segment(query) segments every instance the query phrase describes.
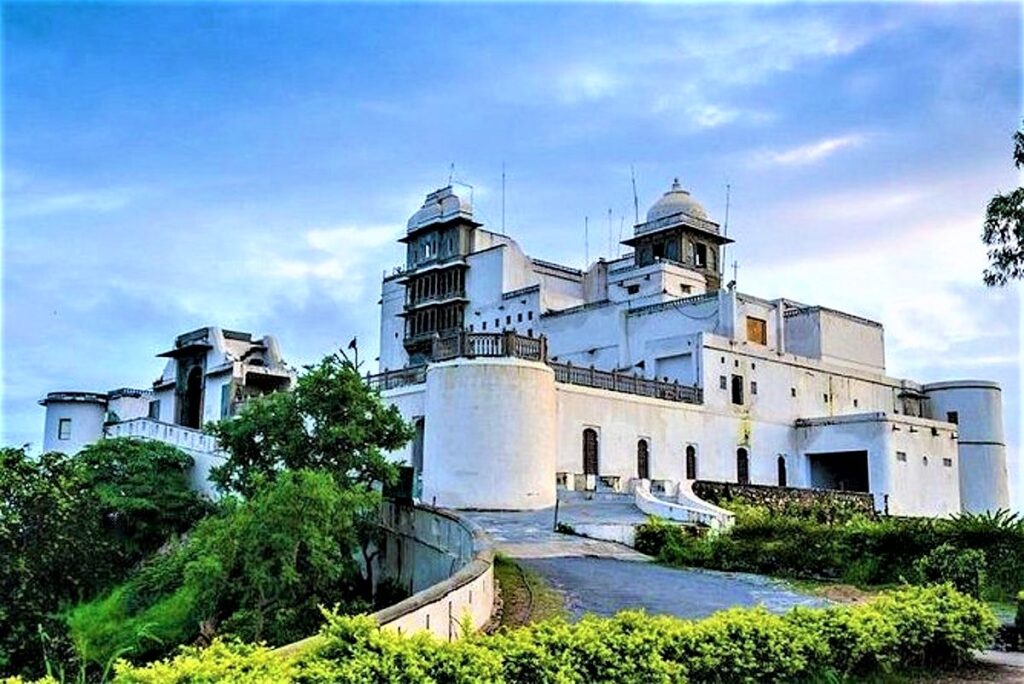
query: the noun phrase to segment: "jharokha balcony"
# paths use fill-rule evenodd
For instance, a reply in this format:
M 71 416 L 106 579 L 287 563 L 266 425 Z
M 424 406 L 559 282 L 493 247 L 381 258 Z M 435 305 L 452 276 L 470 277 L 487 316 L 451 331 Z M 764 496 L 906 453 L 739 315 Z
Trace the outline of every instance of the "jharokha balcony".
M 632 394 L 664 400 L 694 404 L 703 404 L 703 393 L 700 387 L 646 378 L 638 375 L 555 362 L 548 360 L 547 337 L 526 337 L 513 332 L 495 333 L 473 333 L 459 331 L 433 337 L 430 361 L 437 362 L 461 358 L 511 357 L 545 363 L 554 370 L 556 382 Z M 382 391 L 425 382 L 427 364 L 419 364 L 396 370 L 389 370 L 373 375 L 368 374 L 365 379 L 370 387 Z

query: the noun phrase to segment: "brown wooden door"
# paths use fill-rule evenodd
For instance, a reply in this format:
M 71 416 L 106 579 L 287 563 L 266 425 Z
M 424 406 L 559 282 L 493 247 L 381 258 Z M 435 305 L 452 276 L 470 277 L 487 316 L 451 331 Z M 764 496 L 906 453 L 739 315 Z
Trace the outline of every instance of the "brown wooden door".
M 649 458 L 649 447 L 646 440 L 640 439 L 637 445 L 637 468 L 638 478 L 643 479 L 650 479 Z
M 583 471 L 585 475 L 598 475 L 598 437 L 597 433 L 594 429 L 588 428 L 583 431 Z

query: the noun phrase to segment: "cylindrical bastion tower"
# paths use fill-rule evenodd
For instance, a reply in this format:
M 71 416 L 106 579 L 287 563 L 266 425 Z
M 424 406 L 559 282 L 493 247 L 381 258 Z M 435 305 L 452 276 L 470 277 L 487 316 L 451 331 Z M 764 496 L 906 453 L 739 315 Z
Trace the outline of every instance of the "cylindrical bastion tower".
M 425 413 L 428 418 L 424 436 L 423 500 L 454 508 L 535 509 L 555 505 L 555 429 L 556 417 L 554 373 L 546 364 L 509 357 L 498 358 L 459 359 L 430 365 L 426 379 Z
M 959 474 L 962 510 L 966 512 L 981 512 L 1009 508 L 1007 459 L 1003 423 L 1002 395 L 1000 386 L 992 381 L 965 380 L 925 384 L 922 389 L 929 399 L 933 418 L 937 420 L 956 420 L 959 430 Z

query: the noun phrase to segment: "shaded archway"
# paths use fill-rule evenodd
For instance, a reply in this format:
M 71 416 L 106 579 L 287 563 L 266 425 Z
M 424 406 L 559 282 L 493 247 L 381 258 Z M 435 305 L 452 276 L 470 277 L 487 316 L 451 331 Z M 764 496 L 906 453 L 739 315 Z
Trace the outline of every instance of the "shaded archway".
M 591 428 L 586 428 L 583 432 L 583 471 L 585 475 L 597 475 L 599 458 L 598 451 L 598 436 L 596 431 Z
M 778 486 L 787 488 L 788 484 L 786 459 L 783 455 L 779 455 L 777 462 Z
M 637 445 L 637 470 L 638 478 L 643 479 L 650 479 L 649 448 L 647 440 L 639 439 Z
M 181 425 L 196 429 L 201 428 L 203 384 L 203 372 L 201 367 L 195 366 L 188 371 L 186 383 L 186 390 L 184 395 L 181 416 Z
M 749 467 L 749 458 L 747 450 L 742 447 L 738 449 L 736 458 L 737 462 L 737 482 L 740 484 L 750 484 Z
M 697 480 L 697 456 L 695 447 L 692 445 L 687 445 L 685 452 L 685 472 L 687 480 Z

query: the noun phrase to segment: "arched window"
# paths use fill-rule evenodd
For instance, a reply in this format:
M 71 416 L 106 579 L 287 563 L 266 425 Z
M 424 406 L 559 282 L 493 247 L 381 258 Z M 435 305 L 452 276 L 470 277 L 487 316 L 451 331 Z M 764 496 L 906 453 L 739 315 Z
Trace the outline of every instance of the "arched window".
M 750 480 L 749 473 L 749 458 L 747 450 L 741 447 L 737 451 L 737 482 L 740 484 L 749 484 Z
M 779 455 L 777 462 L 778 482 L 778 486 L 783 487 L 787 487 L 787 468 L 785 456 Z
M 697 479 L 697 456 L 695 447 L 692 445 L 687 445 L 685 453 L 685 462 L 686 480 L 693 480 Z
M 591 428 L 586 428 L 583 432 L 583 471 L 585 475 L 591 474 L 598 475 L 598 436 L 596 431 Z
M 649 446 L 647 440 L 641 438 L 637 444 L 637 468 L 638 478 L 643 479 L 650 479 L 649 456 Z

